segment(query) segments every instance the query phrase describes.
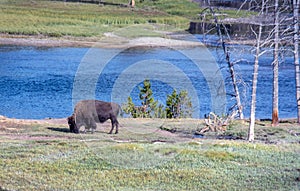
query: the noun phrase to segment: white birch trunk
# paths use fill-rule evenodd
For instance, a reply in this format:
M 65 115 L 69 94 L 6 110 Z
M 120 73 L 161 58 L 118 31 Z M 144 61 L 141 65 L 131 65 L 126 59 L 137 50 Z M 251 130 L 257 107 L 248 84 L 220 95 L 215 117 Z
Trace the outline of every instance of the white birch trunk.
M 255 121 L 256 103 L 256 97 L 257 85 L 259 62 L 260 48 L 261 38 L 262 28 L 262 24 L 259 25 L 258 37 L 257 35 L 256 50 L 255 59 L 253 73 L 252 88 L 251 105 L 250 122 L 248 132 L 248 141 L 254 141 L 254 133 Z

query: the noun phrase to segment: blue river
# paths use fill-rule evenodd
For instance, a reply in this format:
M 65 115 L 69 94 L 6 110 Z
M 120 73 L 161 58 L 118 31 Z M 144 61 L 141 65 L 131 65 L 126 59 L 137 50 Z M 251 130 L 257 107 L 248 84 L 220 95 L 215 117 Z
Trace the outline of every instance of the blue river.
M 145 48 L 135 47 L 120 51 L 103 49 L 56 47 L 38 47 L 2 45 L 0 49 L 0 101 L 0 114 L 12 118 L 36 119 L 51 118 L 63 118 L 71 115 L 75 102 L 81 99 L 98 99 L 108 101 L 115 101 L 122 105 L 128 95 L 132 97 L 135 104 L 139 105 L 140 101 L 138 96 L 139 88 L 142 84 L 142 79 L 147 78 L 151 79 L 154 98 L 165 105 L 167 95 L 171 93 L 174 87 L 194 91 L 198 101 L 198 105 L 194 106 L 194 111 L 200 113 L 195 116 L 201 118 L 207 113 L 213 110 L 211 88 L 208 84 L 210 80 L 201 69 L 195 65 L 187 55 L 182 54 L 181 50 L 161 47 L 157 48 Z M 292 56 L 281 60 L 279 71 L 279 118 L 296 118 L 296 110 L 294 69 Z M 272 53 L 261 56 L 260 61 L 257 95 L 257 118 L 271 118 L 272 110 L 272 86 L 273 82 L 272 63 Z M 238 76 L 239 88 L 241 93 L 245 116 L 249 118 L 250 108 L 253 65 L 254 58 L 250 50 L 244 47 L 243 52 L 237 52 L 243 48 L 231 46 L 236 53 L 231 55 L 231 59 L 236 61 L 235 69 Z M 232 95 L 232 88 L 226 63 L 222 55 L 222 50 L 215 48 L 207 48 L 214 60 L 214 64 L 209 56 L 199 54 L 200 62 L 205 62 L 208 71 L 213 64 L 218 67 L 225 86 L 226 95 L 225 100 L 226 104 L 225 113 L 235 102 Z M 216 79 L 220 77 L 216 70 L 209 75 Z M 241 54 L 244 59 L 238 59 Z M 99 62 L 104 67 L 98 67 Z

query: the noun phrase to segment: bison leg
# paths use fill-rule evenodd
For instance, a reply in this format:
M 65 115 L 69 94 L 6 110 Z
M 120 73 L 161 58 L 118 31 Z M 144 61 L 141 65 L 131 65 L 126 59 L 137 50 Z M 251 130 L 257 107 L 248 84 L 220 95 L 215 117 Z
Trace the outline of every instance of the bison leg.
M 119 124 L 117 120 L 116 127 L 116 134 L 118 134 L 119 130 Z
M 92 130 L 92 135 L 96 129 L 97 126 L 95 121 L 92 121 L 90 125 L 90 126 Z
M 110 134 L 112 134 L 114 127 L 113 123 L 112 122 L 112 127 L 109 133 Z
M 116 125 L 116 129 L 115 134 L 119 133 L 118 132 L 118 124 L 119 124 L 116 118 L 112 118 L 111 121 L 112 127 L 109 133 L 110 134 L 112 134 L 114 128 Z
M 115 134 L 118 134 L 118 126 L 119 124 L 117 120 L 115 121 L 116 129 Z
M 80 128 L 76 127 L 73 129 L 73 133 L 79 134 L 77 133 L 79 133 L 79 129 Z
M 80 132 L 80 127 L 83 126 L 79 123 L 80 124 L 75 124 L 74 127 L 73 132 L 77 134 L 81 133 Z
M 115 121 L 113 117 L 111 120 L 111 123 L 112 127 L 109 133 L 110 134 L 112 134 L 114 127 L 114 121 Z

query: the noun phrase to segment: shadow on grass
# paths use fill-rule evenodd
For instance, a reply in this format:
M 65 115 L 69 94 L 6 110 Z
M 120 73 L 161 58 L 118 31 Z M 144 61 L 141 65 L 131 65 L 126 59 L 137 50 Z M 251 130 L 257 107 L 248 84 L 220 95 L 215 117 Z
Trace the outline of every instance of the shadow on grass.
M 53 127 L 48 127 L 46 128 L 52 131 L 60 132 L 65 133 L 71 133 L 69 128 Z M 108 134 L 108 132 L 99 130 L 94 131 L 94 133 L 91 132 L 93 131 L 87 130 L 85 133 L 82 129 L 79 134 L 95 134 L 99 133 L 104 134 L 102 133 L 107 134 Z
M 67 133 L 71 133 L 69 128 L 64 128 L 52 127 L 48 127 L 46 128 L 52 131 L 60 132 Z

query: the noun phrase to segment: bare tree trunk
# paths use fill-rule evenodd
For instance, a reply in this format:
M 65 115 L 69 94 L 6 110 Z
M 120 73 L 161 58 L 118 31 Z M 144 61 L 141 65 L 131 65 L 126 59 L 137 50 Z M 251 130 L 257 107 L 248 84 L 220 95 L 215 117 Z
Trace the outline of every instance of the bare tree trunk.
M 280 0 L 275 0 L 275 17 L 274 22 L 275 26 L 274 31 L 275 34 L 274 39 L 274 47 L 273 58 L 274 56 L 273 65 L 273 102 L 272 121 L 272 126 L 277 126 L 279 122 L 278 121 L 278 93 L 279 89 L 278 84 L 278 76 L 279 58 L 279 8 L 278 1 Z
M 236 100 L 236 102 L 240 119 L 244 119 L 243 108 L 240 97 L 239 90 L 236 78 L 235 70 L 234 69 L 234 65 L 230 60 L 229 52 L 228 52 L 224 41 L 219 22 L 218 21 L 217 17 L 213 9 L 213 8 L 210 7 L 210 11 L 213 15 L 216 27 L 217 32 L 219 37 L 222 44 L 222 46 L 226 59 L 230 73 L 230 75 L 233 85 L 234 93 Z
M 240 119 L 244 119 L 243 109 L 243 105 L 242 107 L 240 96 L 238 87 L 235 73 L 234 67 L 232 62 L 230 62 L 229 54 L 226 48 L 225 43 L 224 41 L 222 44 L 224 52 L 226 56 L 226 59 L 229 69 L 232 81 L 235 94 L 238 110 L 238 111 L 240 118 Z
M 300 75 L 299 56 L 299 16 L 299 0 L 293 0 L 293 6 L 294 30 L 294 56 L 295 72 L 296 88 L 296 92 L 297 110 L 297 121 L 300 125 Z
M 260 47 L 262 28 L 262 24 L 260 24 L 259 26 L 258 37 L 257 35 L 256 49 L 255 60 L 253 72 L 252 89 L 251 109 L 250 118 L 250 122 L 248 132 L 248 141 L 254 141 L 254 133 L 255 121 L 256 103 L 256 96 L 258 76 L 259 61 L 260 51 Z

